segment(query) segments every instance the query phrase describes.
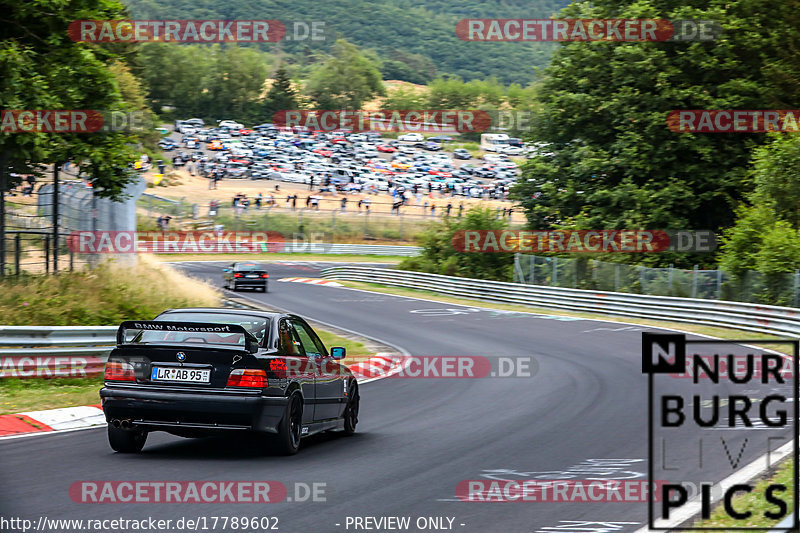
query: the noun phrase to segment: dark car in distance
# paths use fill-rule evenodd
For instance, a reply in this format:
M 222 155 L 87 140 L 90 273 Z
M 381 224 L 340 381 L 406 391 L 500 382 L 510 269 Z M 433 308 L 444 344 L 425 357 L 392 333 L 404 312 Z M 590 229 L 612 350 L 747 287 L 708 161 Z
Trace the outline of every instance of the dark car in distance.
M 263 292 L 268 292 L 268 287 L 269 275 L 265 266 L 259 263 L 251 262 L 236 262 L 223 269 L 223 280 L 225 289 L 236 291 L 241 288 L 246 288 L 259 289 Z
M 338 430 L 352 436 L 358 423 L 359 400 L 358 384 L 350 369 L 338 362 L 347 355 L 342 347 L 327 349 L 305 319 L 292 314 L 233 309 L 193 308 L 167 310 L 151 321 L 125 321 L 117 332 L 116 347 L 109 355 L 100 396 L 106 420 L 109 444 L 116 452 L 135 453 L 141 451 L 150 432 L 163 431 L 182 437 L 198 437 L 223 434 L 256 434 L 266 441 L 267 449 L 290 455 L 299 451 L 300 439 L 323 431 Z

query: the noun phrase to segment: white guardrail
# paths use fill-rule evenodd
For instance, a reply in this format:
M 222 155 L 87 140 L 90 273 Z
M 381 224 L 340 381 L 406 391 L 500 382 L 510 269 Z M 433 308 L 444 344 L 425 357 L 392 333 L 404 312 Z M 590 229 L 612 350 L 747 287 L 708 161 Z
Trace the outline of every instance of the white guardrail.
M 547 309 L 554 309 L 637 318 L 652 319 L 738 329 L 781 336 L 800 336 L 800 309 L 735 302 L 609 292 L 550 287 L 456 277 L 390 269 L 349 265 L 332 267 L 323 270 L 322 276 L 329 279 L 375 283 L 390 286 L 437 292 L 445 295 L 506 304 L 517 304 Z
M 376 255 L 404 256 L 407 257 L 418 255 L 423 248 L 412 246 L 380 245 L 358 244 L 286 242 L 278 253 L 308 253 L 333 254 Z

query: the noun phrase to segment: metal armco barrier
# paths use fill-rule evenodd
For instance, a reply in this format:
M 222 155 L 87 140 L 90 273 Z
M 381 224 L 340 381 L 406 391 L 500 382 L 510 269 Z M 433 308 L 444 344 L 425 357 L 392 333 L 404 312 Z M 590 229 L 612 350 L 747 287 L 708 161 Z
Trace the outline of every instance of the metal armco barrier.
M 115 345 L 117 327 L 23 326 L 0 326 L 0 378 L 5 377 L 29 378 L 36 377 L 83 377 L 102 374 L 108 355 Z
M 0 378 L 65 377 L 84 377 L 102 374 L 109 354 L 116 345 L 117 326 L 0 326 Z M 230 307 L 237 306 L 229 300 L 223 300 L 223 305 Z
M 418 255 L 422 249 L 414 246 L 380 245 L 315 243 L 286 241 L 282 243 L 263 243 L 263 252 L 267 253 L 330 254 L 359 255 L 399 256 L 409 257 Z M 176 254 L 185 252 L 180 252 L 182 245 L 172 241 L 153 241 L 152 246 L 155 254 Z M 231 242 L 231 253 L 239 253 L 248 254 L 254 252 L 254 245 L 250 243 L 239 243 Z M 200 250 L 192 253 L 204 253 Z M 254 253 L 258 253 L 257 245 Z M 212 253 L 226 253 L 216 251 Z
M 482 280 L 389 269 L 355 266 L 337 266 L 323 270 L 322 277 L 330 279 L 366 282 L 436 292 L 441 294 L 491 302 L 525 305 L 541 308 L 660 320 L 730 328 L 783 336 L 800 336 L 800 309 L 734 302 L 571 289 Z
M 285 253 L 305 253 L 338 254 L 373 255 L 414 256 L 419 254 L 423 248 L 412 246 L 378 245 L 352 244 L 334 244 L 320 243 L 286 242 L 283 248 L 280 252 Z

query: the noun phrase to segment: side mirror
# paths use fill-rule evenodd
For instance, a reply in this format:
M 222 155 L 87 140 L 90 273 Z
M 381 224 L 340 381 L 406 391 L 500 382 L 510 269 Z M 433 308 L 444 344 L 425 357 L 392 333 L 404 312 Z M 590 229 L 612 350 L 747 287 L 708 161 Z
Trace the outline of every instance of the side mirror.
M 343 347 L 331 347 L 330 351 L 330 355 L 332 359 L 339 360 L 344 359 L 346 355 L 346 349 Z

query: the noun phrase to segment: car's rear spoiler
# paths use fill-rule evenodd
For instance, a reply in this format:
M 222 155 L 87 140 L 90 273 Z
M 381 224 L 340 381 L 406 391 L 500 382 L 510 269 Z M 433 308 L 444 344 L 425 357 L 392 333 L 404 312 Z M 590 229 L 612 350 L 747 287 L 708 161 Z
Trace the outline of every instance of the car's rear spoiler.
M 117 331 L 116 342 L 118 346 L 126 344 L 126 332 L 130 329 L 146 331 L 185 332 L 224 333 L 236 333 L 244 335 L 245 341 L 249 352 L 257 351 L 258 340 L 241 325 L 233 324 L 190 322 L 164 321 L 123 321 Z

